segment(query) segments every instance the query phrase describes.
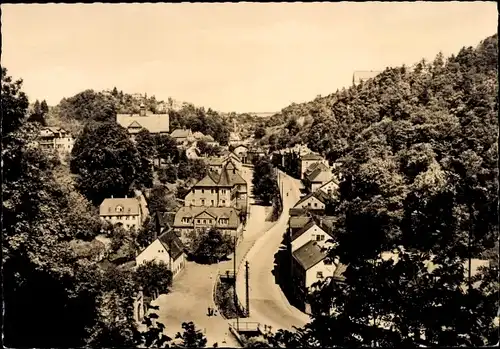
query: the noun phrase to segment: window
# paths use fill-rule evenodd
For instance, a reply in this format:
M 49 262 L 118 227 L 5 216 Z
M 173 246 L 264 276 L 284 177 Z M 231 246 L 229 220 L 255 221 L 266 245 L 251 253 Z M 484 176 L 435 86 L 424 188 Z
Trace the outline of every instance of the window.
M 204 218 L 203 220 L 203 224 L 206 224 L 206 220 Z
M 225 200 L 222 200 L 222 204 L 225 204 Z
M 322 271 L 318 271 L 317 274 L 317 278 L 323 278 L 323 272 Z
M 123 209 L 125 209 L 121 206 L 117 206 L 115 210 L 117 211 L 115 212 L 123 212 Z
M 203 198 L 201 201 L 201 205 L 204 206 L 205 205 L 205 201 Z
M 204 189 L 201 189 L 201 193 L 204 194 Z
M 211 189 L 211 193 L 213 194 L 214 193 L 214 189 Z
M 317 203 L 314 203 L 314 207 L 317 207 Z
M 211 206 L 214 206 L 214 200 L 211 200 Z
M 201 222 L 201 220 L 199 219 L 197 219 L 197 223 L 200 224 Z
M 307 205 L 309 207 L 311 207 L 311 203 L 309 201 Z
M 322 239 L 322 235 L 318 234 L 317 236 L 316 234 L 316 241 L 321 241 Z

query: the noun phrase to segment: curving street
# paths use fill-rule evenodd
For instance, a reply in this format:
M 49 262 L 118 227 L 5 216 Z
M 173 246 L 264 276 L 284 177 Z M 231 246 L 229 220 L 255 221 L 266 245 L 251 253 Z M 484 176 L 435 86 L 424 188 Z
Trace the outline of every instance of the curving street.
M 272 329 L 284 329 L 293 330 L 293 327 L 301 327 L 309 322 L 309 316 L 290 305 L 280 287 L 276 282 L 273 274 L 274 264 L 274 256 L 281 246 L 283 234 L 286 230 L 289 217 L 288 211 L 300 198 L 298 181 L 280 171 L 279 179 L 284 193 L 288 192 L 288 196 L 284 194 L 283 213 L 275 225 L 262 235 L 248 253 L 245 259 L 249 262 L 250 314 L 244 321 L 253 321 L 272 326 Z M 241 263 L 237 277 L 237 293 L 241 303 L 245 305 L 245 278 L 244 263 Z

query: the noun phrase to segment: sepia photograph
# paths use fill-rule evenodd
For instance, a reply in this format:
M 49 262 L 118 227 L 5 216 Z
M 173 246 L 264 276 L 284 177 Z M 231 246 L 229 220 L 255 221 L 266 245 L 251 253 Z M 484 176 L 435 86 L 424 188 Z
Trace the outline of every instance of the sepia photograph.
M 417 2 L 175 3 L 1 4 L 2 264 L 2 337 L 5 348 L 206 348 L 479 347 L 500 345 L 498 37 L 498 5 L 492 1 Z

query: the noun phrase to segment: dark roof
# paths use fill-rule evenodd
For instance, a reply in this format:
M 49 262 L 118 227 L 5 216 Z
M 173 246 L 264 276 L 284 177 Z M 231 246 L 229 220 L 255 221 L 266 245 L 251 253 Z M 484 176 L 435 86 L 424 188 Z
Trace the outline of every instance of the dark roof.
M 301 160 L 323 160 L 323 157 L 317 154 L 309 153 L 311 154 L 308 154 L 301 156 Z
M 310 174 L 319 168 L 325 170 L 329 170 L 329 169 L 324 163 L 320 162 L 316 162 L 314 163 L 308 167 L 305 171 L 306 174 Z
M 331 180 L 333 176 L 332 172 L 328 169 L 322 169 L 321 167 L 317 167 L 316 169 L 308 174 L 306 174 L 307 177 L 310 182 L 325 182 L 325 183 Z
M 289 211 L 289 215 L 293 217 L 302 216 L 309 216 L 308 212 L 306 209 L 298 208 L 290 208 Z
M 232 207 L 215 207 L 193 206 L 185 206 L 180 208 L 176 214 L 175 219 L 174 228 L 193 228 L 193 222 L 189 223 L 182 222 L 182 218 L 191 218 L 196 219 L 196 217 L 205 212 L 209 215 L 217 219 L 216 227 L 219 228 L 233 229 L 237 229 L 241 223 L 239 216 L 240 211 Z M 221 218 L 229 218 L 228 224 L 224 225 L 220 225 L 219 220 Z
M 333 237 L 331 230 L 326 227 L 323 223 L 323 222 L 320 218 L 312 217 L 314 218 L 310 219 L 308 223 L 300 229 L 295 231 L 292 231 L 291 241 L 293 241 L 302 235 L 308 230 L 315 225 L 316 225 L 326 233 L 332 237 Z
M 175 212 L 163 212 L 157 211 L 156 214 L 157 219 L 160 226 L 161 227 L 172 227 L 174 222 L 175 216 Z
M 324 259 L 327 253 L 322 251 L 320 246 L 314 241 L 310 241 L 298 249 L 293 253 L 293 258 L 305 269 L 303 270 L 308 270 Z
M 176 234 L 172 229 L 168 229 L 162 234 L 158 238 L 158 239 L 169 253 L 174 261 L 183 254 L 184 247 L 181 241 Z
M 304 227 L 305 225 L 309 223 L 309 222 L 312 218 L 308 216 L 291 216 L 289 220 L 289 227 L 292 229 L 300 229 Z
M 194 185 L 197 187 L 212 187 L 216 186 L 229 187 L 233 186 L 236 184 L 247 184 L 247 183 L 236 170 L 233 172 L 237 167 L 230 160 L 224 164 L 220 174 L 215 171 L 208 171 L 207 175 Z
M 327 194 L 320 190 L 316 190 L 315 192 L 311 193 L 310 193 L 299 200 L 295 205 L 296 206 L 302 203 L 313 196 L 323 203 L 326 203 L 328 196 Z

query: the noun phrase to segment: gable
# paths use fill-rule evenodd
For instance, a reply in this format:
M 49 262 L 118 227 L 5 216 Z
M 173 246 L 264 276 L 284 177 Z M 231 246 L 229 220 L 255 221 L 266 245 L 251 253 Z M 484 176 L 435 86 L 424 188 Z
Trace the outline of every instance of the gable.
M 208 211 L 204 211 L 194 217 L 197 219 L 212 219 L 216 218 L 215 215 L 212 215 L 207 212 Z
M 311 197 L 306 198 L 301 202 L 297 203 L 296 207 L 306 208 L 307 207 L 315 207 L 314 205 L 316 202 L 316 207 L 322 207 L 323 205 L 323 203 L 317 198 L 313 196 L 309 196 Z
M 137 255 L 136 259 L 143 259 L 141 258 L 148 259 L 148 260 L 153 259 L 157 256 L 164 255 L 168 256 L 168 252 L 160 241 L 159 239 L 156 239 L 148 246 L 141 252 Z M 157 251 L 163 251 L 161 250 L 165 251 L 163 253 Z

